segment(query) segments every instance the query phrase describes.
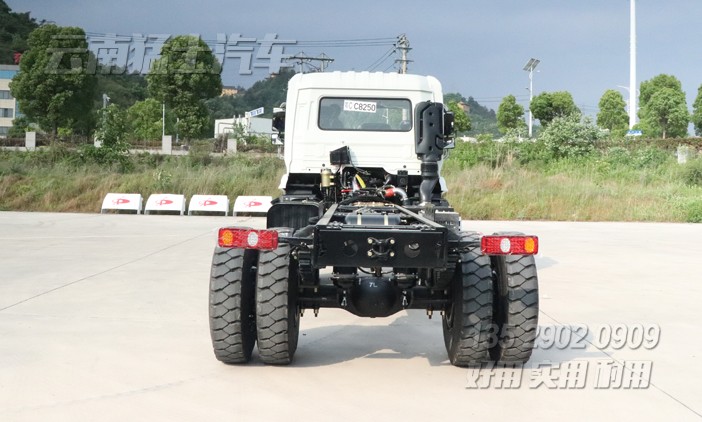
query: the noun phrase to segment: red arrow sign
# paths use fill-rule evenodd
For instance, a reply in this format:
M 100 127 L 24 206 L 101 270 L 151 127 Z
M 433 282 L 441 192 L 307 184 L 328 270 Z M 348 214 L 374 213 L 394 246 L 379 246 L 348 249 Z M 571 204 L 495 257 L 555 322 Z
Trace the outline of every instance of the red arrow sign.
M 163 199 L 161 200 L 156 202 L 156 204 L 160 206 L 173 204 L 173 201 L 168 199 Z
M 120 205 L 125 204 L 130 202 L 130 200 L 125 198 L 119 198 L 114 200 L 111 202 L 115 205 Z
M 251 208 L 251 207 L 255 207 L 262 206 L 263 204 L 259 202 L 255 201 L 250 201 L 249 203 L 245 204 L 245 206 Z
M 219 204 L 217 203 L 219 202 L 209 199 L 200 203 L 201 206 L 211 206 Z

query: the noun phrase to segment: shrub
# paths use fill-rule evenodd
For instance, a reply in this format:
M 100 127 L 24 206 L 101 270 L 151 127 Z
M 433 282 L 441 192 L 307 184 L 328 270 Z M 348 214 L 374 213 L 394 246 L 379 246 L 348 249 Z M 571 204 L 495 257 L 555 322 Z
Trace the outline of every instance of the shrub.
M 123 170 L 130 168 L 132 163 L 128 156 L 128 152 L 129 146 L 126 141 L 127 129 L 127 112 L 116 104 L 112 104 L 107 107 L 100 110 L 98 121 L 98 126 L 96 132 L 96 138 L 102 142 L 98 148 L 93 145 L 84 145 L 81 149 L 81 153 L 84 159 L 103 165 L 107 165 L 118 163 Z
M 484 164 L 493 167 L 498 167 L 507 161 L 512 157 L 511 151 L 512 145 L 507 142 L 494 141 L 491 135 L 482 135 L 478 137 L 477 142 L 457 142 L 456 146 L 450 153 L 448 162 L 450 166 L 456 166 L 460 169 L 470 168 L 479 164 Z
M 554 158 L 577 157 L 581 157 L 589 154 L 595 149 L 595 142 L 605 138 L 606 133 L 595 125 L 590 118 L 584 118 L 583 120 L 579 114 L 575 114 L 568 116 L 555 118 L 543 131 L 540 138 L 549 152 Z
M 687 222 L 692 223 L 702 223 L 702 201 L 694 201 L 687 204 L 685 211 L 686 213 L 685 217 Z
M 634 156 L 633 165 L 638 168 L 656 168 L 668 161 L 672 159 L 672 155 L 664 150 L 656 147 L 649 146 L 636 150 Z
M 613 146 L 606 150 L 604 157 L 606 162 L 614 166 L 630 166 L 633 160 L 632 155 L 629 149 L 622 147 L 617 146 Z
M 271 138 L 263 135 L 246 135 L 239 138 L 237 145 L 237 150 L 242 152 L 246 152 L 253 151 L 265 153 L 272 153 L 277 151 L 277 146 L 272 143 Z
M 204 166 L 209 164 L 212 162 L 212 158 L 211 154 L 214 149 L 214 142 L 209 140 L 198 140 L 190 142 L 190 146 L 188 152 L 188 157 L 189 163 L 193 166 Z
M 683 166 L 681 171 L 683 180 L 687 185 L 696 186 L 702 186 L 702 159 L 698 159 L 692 160 L 688 162 Z
M 527 164 L 531 163 L 539 165 L 545 163 L 550 159 L 550 155 L 543 141 L 537 139 L 537 140 L 524 139 L 520 142 L 513 144 L 517 159 L 522 164 Z

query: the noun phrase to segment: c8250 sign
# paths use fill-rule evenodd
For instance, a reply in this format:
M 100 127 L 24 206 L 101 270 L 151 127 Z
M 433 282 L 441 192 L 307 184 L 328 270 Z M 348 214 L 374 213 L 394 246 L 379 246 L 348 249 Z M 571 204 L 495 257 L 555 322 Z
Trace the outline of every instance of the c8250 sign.
M 344 111 L 351 111 L 360 112 L 375 113 L 377 110 L 377 102 L 371 102 L 352 100 L 344 100 Z

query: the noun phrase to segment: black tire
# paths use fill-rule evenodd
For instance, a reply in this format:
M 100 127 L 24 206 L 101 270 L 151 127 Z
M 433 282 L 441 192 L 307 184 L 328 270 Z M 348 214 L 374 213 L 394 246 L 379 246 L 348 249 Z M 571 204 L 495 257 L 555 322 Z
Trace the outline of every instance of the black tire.
M 214 252 L 211 270 L 209 300 L 209 316 L 210 330 L 214 353 L 217 359 L 228 364 L 247 363 L 250 359 L 256 339 L 255 316 L 255 267 L 258 255 L 257 251 L 216 247 Z
M 493 283 L 489 257 L 482 255 L 479 250 L 475 249 L 461 254 L 461 259 L 454 274 L 451 287 L 451 305 L 444 313 L 442 320 L 444 339 L 450 362 L 456 366 L 465 366 L 478 364 L 489 359 L 490 338 L 493 304 Z M 462 236 L 478 239 L 477 234 L 463 233 Z
M 298 279 L 297 268 L 290 256 L 290 246 L 281 244 L 277 249 L 270 251 L 261 251 L 259 255 L 256 289 L 256 322 L 259 356 L 264 363 L 282 365 L 291 363 L 297 347 L 299 332 L 299 320 L 300 316 L 297 301 Z
M 491 256 L 491 263 L 494 281 L 495 294 L 493 308 L 493 317 L 496 328 L 496 340 L 490 350 L 490 359 L 498 362 L 526 363 L 531 356 L 537 331 L 539 310 L 538 295 L 538 279 L 534 256 L 530 255 Z M 501 233 L 505 234 L 518 234 L 516 233 Z

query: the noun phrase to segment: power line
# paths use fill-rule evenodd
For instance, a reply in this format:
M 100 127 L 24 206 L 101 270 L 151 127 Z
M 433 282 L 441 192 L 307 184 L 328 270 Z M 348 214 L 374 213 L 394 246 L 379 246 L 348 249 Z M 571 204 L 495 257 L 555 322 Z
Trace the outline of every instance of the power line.
M 395 63 L 394 62 L 392 63 L 386 68 L 385 68 L 383 72 L 387 72 L 387 71 L 395 66 Z
M 300 52 L 296 54 L 285 58 L 286 61 L 291 61 L 295 62 L 299 67 L 299 73 L 305 73 L 304 64 L 314 69 L 314 71 L 319 71 L 324 72 L 328 64 L 335 60 L 323 53 L 320 56 L 316 57 L 307 56 L 304 52 Z M 312 62 L 318 62 L 321 64 L 318 66 L 313 65 Z
M 472 97 L 473 99 L 490 100 L 499 100 L 499 101 L 503 100 L 506 96 L 493 96 L 489 97 Z M 515 96 L 515 99 L 520 100 L 520 99 L 523 100 L 528 99 L 528 96 Z
M 329 47 L 333 48 L 344 47 L 371 46 L 375 46 L 394 45 L 396 38 L 367 38 L 365 39 L 333 40 L 300 40 L 296 41 L 296 45 L 302 46 L 319 47 Z
M 285 40 L 292 41 L 296 46 L 303 47 L 319 47 L 334 48 L 357 47 L 394 45 L 397 40 L 396 38 L 387 37 L 383 38 L 367 38 L 351 39 L 329 40 Z M 125 34 L 106 33 L 87 31 L 85 36 L 89 37 L 98 37 L 104 40 L 122 40 L 131 38 L 136 34 L 123 35 Z M 222 40 L 208 39 L 200 37 L 206 44 L 218 44 Z M 146 34 L 142 33 L 141 36 L 172 35 L 170 34 Z
M 371 71 L 375 70 L 375 69 L 383 64 L 386 60 L 390 58 L 395 51 L 395 47 L 393 46 L 387 51 L 378 59 L 366 68 L 366 70 Z

